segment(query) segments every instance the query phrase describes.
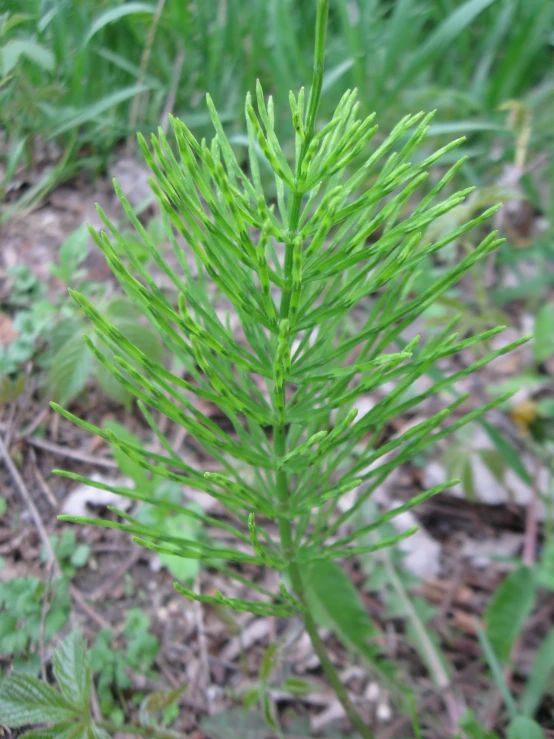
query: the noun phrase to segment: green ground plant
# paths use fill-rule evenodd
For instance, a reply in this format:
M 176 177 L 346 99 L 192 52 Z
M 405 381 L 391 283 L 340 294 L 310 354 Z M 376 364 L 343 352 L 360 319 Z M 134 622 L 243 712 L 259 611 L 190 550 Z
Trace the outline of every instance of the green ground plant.
M 154 727 L 151 722 L 161 711 L 169 709 L 178 698 L 182 690 L 169 691 L 165 693 L 153 693 L 142 702 L 140 713 L 142 723 L 134 725 L 120 724 L 95 717 L 91 708 L 93 684 L 90 660 L 86 646 L 76 631 L 72 632 L 58 644 L 53 657 L 53 672 L 58 689 L 28 674 L 16 673 L 2 681 L 0 695 L 0 714 L 4 725 L 15 729 L 34 725 L 43 724 L 42 728 L 31 729 L 20 736 L 29 739 L 106 739 L 120 732 L 153 739 L 184 739 L 184 735 L 168 730 Z
M 325 673 L 358 733 L 366 738 L 373 734 L 348 696 L 320 638 L 314 613 L 330 617 L 346 643 L 355 640 L 368 664 L 388 674 L 377 647 L 359 633 L 355 609 L 341 608 L 351 589 L 335 560 L 388 548 L 414 531 L 361 544 L 365 535 L 453 483 L 421 492 L 403 505 L 360 526 L 355 523 L 360 508 L 393 469 L 505 400 L 500 397 L 480 409 L 463 412 L 464 395 L 440 412 L 389 441 L 381 441 L 386 423 L 528 339 L 486 353 L 471 365 L 436 382 L 424 392 L 414 391 L 414 383 L 440 360 L 497 334 L 502 327 L 464 338 L 454 331 L 456 320 L 424 343 L 419 336 L 405 341 L 401 335 L 463 275 L 502 242 L 493 231 L 443 275 L 415 294 L 411 289 L 422 261 L 470 230 L 477 230 L 498 208 L 492 207 L 437 239 L 427 237 L 429 224 L 464 201 L 473 187 L 439 198 L 464 163 L 464 158 L 449 166 L 406 215 L 406 207 L 429 176 L 427 169 L 464 142 L 459 139 L 423 158 L 416 156 L 429 131 L 432 115 L 407 115 L 376 145 L 368 145 L 377 132 L 372 115 L 359 119 L 355 91 L 346 91 L 329 123 L 318 127 L 316 118 L 322 89 L 328 1 L 318 0 L 313 81 L 307 102 L 303 91 L 289 97 L 295 134 L 295 163 L 289 165 L 274 129 L 275 113 L 272 97 L 266 103 L 259 83 L 256 91 L 257 115 L 249 94 L 246 101 L 250 178 L 242 171 L 210 97 L 207 105 L 216 133 L 210 144 L 198 142 L 184 122 L 170 118 L 179 154 L 177 158 L 163 133 L 138 141 L 153 175 L 151 182 L 180 271 L 168 265 L 115 182 L 123 207 L 157 265 L 175 285 L 175 300 L 162 291 L 113 223 L 98 209 L 107 230 L 91 233 L 123 287 L 185 369 L 184 377 L 146 355 L 81 293 L 70 291 L 112 353 L 111 359 L 89 337 L 85 339 L 94 356 L 136 399 L 166 453 L 153 453 L 108 428 L 98 428 L 53 405 L 62 415 L 103 438 L 146 471 L 212 494 L 235 519 L 236 525 L 212 518 L 210 522 L 235 536 L 241 547 L 224 547 L 155 530 L 123 511 L 114 509 L 121 521 L 63 516 L 62 520 L 122 529 L 141 545 L 162 554 L 203 561 L 258 593 L 257 600 L 196 593 L 177 582 L 175 588 L 188 598 L 261 615 L 302 618 Z M 185 428 L 221 466 L 220 473 L 199 471 L 180 459 L 155 423 L 151 408 Z M 59 472 L 67 477 L 191 517 L 190 510 L 134 488 L 109 487 L 73 473 Z M 279 593 L 271 593 L 240 572 L 243 564 L 273 568 L 283 575 Z M 209 294 L 208 278 L 240 319 L 241 337 L 232 334 L 229 324 L 219 319 Z M 216 403 L 229 421 L 231 432 L 223 429 L 193 405 L 190 394 Z M 353 404 L 360 395 L 385 385 L 393 388 L 360 419 Z M 260 175 L 260 159 L 274 171 L 276 207 L 265 198 Z M 266 519 L 277 522 L 280 539 L 274 542 L 264 525 Z M 367 318 L 360 324 L 352 310 L 363 304 Z M 344 505 L 345 494 L 358 489 L 356 503 Z M 187 251 L 192 254 L 199 274 L 193 277 Z M 353 173 L 349 165 L 361 156 L 364 163 Z M 361 450 L 353 459 L 352 450 L 363 441 Z
M 47 395 L 65 404 L 74 400 L 82 393 L 91 378 L 95 379 L 101 391 L 109 398 L 128 407 L 132 396 L 114 380 L 113 376 L 92 359 L 82 340 L 82 334 L 86 327 L 82 314 L 70 298 L 49 298 L 45 286 L 26 265 L 17 265 L 7 270 L 13 284 L 6 305 L 6 310 L 12 313 L 15 338 L 7 344 L 0 346 L 0 404 L 18 395 L 24 390 L 24 365 L 31 360 L 42 375 L 39 381 Z M 79 284 L 79 289 L 90 299 L 101 302 L 102 310 L 117 324 L 118 329 L 145 352 L 159 361 L 163 361 L 163 348 L 157 334 L 141 320 L 141 312 L 121 294 L 114 294 L 111 286 L 89 279 L 87 269 L 83 265 L 89 253 L 89 235 L 87 226 L 76 228 L 60 246 L 56 261 L 48 265 L 49 272 L 63 287 Z M 139 252 L 130 239 L 129 246 Z
M 44 644 L 49 644 L 55 635 L 63 629 L 69 617 L 71 606 L 67 580 L 62 578 L 52 581 L 49 586 L 38 577 L 17 577 L 5 582 L 0 582 L 0 655 L 11 658 L 15 670 L 38 675 L 40 667 L 39 650 L 42 630 L 42 639 Z

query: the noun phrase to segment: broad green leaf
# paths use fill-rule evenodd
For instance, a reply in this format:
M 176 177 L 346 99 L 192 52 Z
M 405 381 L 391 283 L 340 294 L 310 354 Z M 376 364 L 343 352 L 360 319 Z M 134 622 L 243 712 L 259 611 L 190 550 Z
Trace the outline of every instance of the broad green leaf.
M 528 567 L 522 566 L 508 575 L 496 590 L 485 612 L 486 634 L 497 657 L 502 662 L 508 662 L 513 645 L 535 604 L 536 592 L 536 585 L 533 573 Z
M 64 404 L 77 397 L 84 389 L 91 374 L 92 364 L 94 360 L 80 334 L 75 334 L 61 348 L 54 356 L 49 375 L 49 394 L 52 399 Z
M 13 39 L 6 44 L 1 50 L 2 66 L 2 72 L 3 76 L 7 76 L 17 65 L 21 57 L 24 57 L 31 61 L 44 70 L 51 72 L 55 66 L 55 59 L 53 54 L 50 50 L 38 43 L 29 39 Z
M 107 25 L 113 23 L 126 16 L 138 14 L 152 14 L 156 11 L 156 6 L 152 4 L 140 2 L 129 2 L 109 9 L 99 15 L 92 23 L 83 41 L 83 46 L 86 46 L 93 36 L 99 31 Z
M 91 690 L 91 672 L 86 648 L 78 632 L 73 631 L 59 643 L 54 652 L 54 674 L 62 692 L 69 702 L 80 709 L 82 717 L 88 716 Z
M 378 658 L 380 650 L 377 645 L 381 633 L 371 622 L 355 587 L 339 565 L 334 562 L 322 560 L 309 565 L 303 574 L 309 605 L 318 624 L 331 629 L 342 642 L 355 653 L 361 655 L 373 669 L 380 671 L 389 679 L 391 678 L 391 664 Z
M 534 330 L 534 339 L 533 350 L 535 361 L 539 364 L 554 354 L 554 306 L 550 303 L 545 303 L 541 308 L 536 316 Z
M 76 710 L 62 695 L 49 685 L 32 676 L 15 673 L 4 679 L 0 685 L 0 715 L 3 724 L 11 728 L 16 728 L 30 724 L 71 721 L 78 717 Z
M 534 716 L 539 707 L 546 692 L 551 688 L 554 675 L 554 629 L 551 629 L 541 643 L 538 649 L 529 675 L 526 682 L 520 702 L 520 709 L 522 714 L 530 718 Z
M 545 736 L 543 731 L 539 724 L 530 718 L 522 716 L 518 716 L 510 722 L 507 732 L 507 739 L 544 739 Z

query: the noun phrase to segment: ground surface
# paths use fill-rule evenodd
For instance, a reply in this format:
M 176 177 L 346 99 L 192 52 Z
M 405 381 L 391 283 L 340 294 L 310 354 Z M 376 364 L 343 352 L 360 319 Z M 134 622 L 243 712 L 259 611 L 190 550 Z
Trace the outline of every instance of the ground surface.
M 133 693 L 188 685 L 179 702 L 180 716 L 173 726 L 195 737 L 235 737 L 228 729 L 236 728 L 238 699 L 255 680 L 267 645 L 278 638 L 282 648 L 272 696 L 290 736 L 301 736 L 341 727 L 341 711 L 321 676 L 316 658 L 298 622 L 223 613 L 210 607 L 200 608 L 175 593 L 172 576 L 150 552 L 137 548 L 120 532 L 81 526 L 77 531 L 77 541 L 90 545 L 90 558 L 72 579 L 71 625 L 79 625 L 90 642 L 101 627 L 112 629 L 117 643 L 124 643 L 123 629 L 129 609 L 139 606 L 146 612 L 161 648 L 149 674 L 129 674 L 131 685 L 119 697 L 125 710 L 133 716 Z M 466 704 L 482 710 L 484 690 L 490 690 L 475 629 L 507 566 L 505 560 L 523 553 L 526 539 L 532 548 L 540 545 L 532 524 L 545 514 L 533 504 L 534 491 L 512 474 L 501 482 L 481 467 L 476 474 L 474 501 L 462 493 L 437 496 L 414 512 L 422 534 L 408 549 L 406 564 L 420 579 L 411 591 L 436 609 L 426 627 L 439 637 L 456 679 L 448 693 L 460 710 Z M 27 388 L 17 400 L 0 406 L 0 436 L 14 467 L 0 463 L 0 490 L 9 507 L 0 520 L 0 554 L 5 561 L 0 580 L 33 575 L 46 579 L 48 569 L 41 557 L 43 532 L 59 534 L 70 526 L 57 522 L 56 516 L 75 504 L 76 483 L 51 474 L 56 467 L 113 480 L 120 475 L 105 443 L 50 411 L 45 396 L 35 386 L 33 363 L 29 364 Z M 46 268 L 64 239 L 84 221 L 99 225 L 93 202 L 98 201 L 116 218 L 118 212 L 108 182 L 74 182 L 53 192 L 44 205 L 4 226 L 0 235 L 0 295 L 9 289 L 8 267 L 25 263 L 54 295 L 60 288 Z M 440 737 L 445 714 L 445 691 L 437 688 L 406 633 L 406 618 L 392 617 L 381 595 L 366 588 L 367 575 L 357 561 L 345 565 L 373 621 L 382 627 L 388 655 L 398 661 L 408 682 L 417 681 L 420 705 L 431 717 L 426 735 Z M 383 739 L 411 736 L 408 722 L 397 715 L 385 690 L 326 631 L 325 639 L 346 684 Z M 378 502 L 385 507 L 445 478 L 444 444 L 418 466 L 402 467 L 378 493 Z M 137 413 L 128 414 L 120 406 L 107 400 L 93 385 L 70 407 L 73 413 L 97 425 L 114 418 L 147 440 L 148 429 Z M 485 401 L 486 389 L 524 371 L 532 362 L 530 350 L 525 347 L 491 365 L 465 387 L 473 393 L 464 410 Z M 554 618 L 554 601 L 550 598 L 542 602 L 529 623 L 519 646 L 514 690 L 527 673 L 533 652 Z M 522 437 L 508 412 L 495 410 L 488 420 L 508 435 L 524 456 Z M 217 573 L 201 570 L 195 585 L 206 593 L 219 589 L 235 594 Z M 175 429 L 168 429 L 177 452 L 202 465 L 198 449 Z M 301 676 L 313 687 L 300 699 L 278 688 L 287 675 Z M 86 263 L 91 280 L 112 280 L 100 254 L 92 249 Z M 493 339 L 498 347 L 527 329 L 525 315 L 518 314 L 515 306 L 508 335 Z M 105 501 L 91 488 L 83 497 L 88 513 L 106 514 Z M 184 499 L 196 501 L 212 514 L 220 514 L 215 502 L 186 490 Z M 501 702 L 491 698 L 487 714 L 491 726 L 502 719 Z M 475 427 L 468 442 L 478 449 L 487 447 L 486 433 Z M 208 730 L 199 728 L 202 718 L 224 714 L 219 726 Z M 264 729 L 244 727 L 244 736 L 271 736 Z M 399 419 L 390 435 L 418 419 Z M 9 670 L 10 658 L 0 654 L 0 667 Z M 530 460 L 538 478 L 544 473 L 538 462 Z M 140 188 L 140 177 L 131 174 L 130 183 Z M 264 585 L 275 589 L 270 572 Z M 470 363 L 470 353 L 454 362 Z M 435 407 L 431 404 L 419 410 L 423 415 Z M 553 382 L 545 370 L 545 388 Z M 48 661 L 48 648 L 40 657 Z

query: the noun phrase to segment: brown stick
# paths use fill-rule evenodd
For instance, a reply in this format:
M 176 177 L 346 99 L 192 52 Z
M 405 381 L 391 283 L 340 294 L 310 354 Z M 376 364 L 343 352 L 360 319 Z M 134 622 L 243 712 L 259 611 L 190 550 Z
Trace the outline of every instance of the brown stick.
M 53 550 L 52 545 L 38 511 L 17 468 L 13 462 L 3 440 L 0 437 L 0 454 L 8 471 L 26 506 L 30 512 L 40 537 L 45 547 L 50 562 L 54 562 L 57 570 L 60 571 L 59 564 Z
M 41 489 L 49 503 L 54 508 L 58 508 L 58 502 L 55 497 L 39 469 L 35 453 L 33 448 L 29 448 L 29 456 L 35 477 Z
M 118 469 L 118 465 L 113 459 L 96 456 L 51 442 L 46 440 L 29 437 L 24 440 L 29 445 L 61 456 L 85 463 L 110 469 Z

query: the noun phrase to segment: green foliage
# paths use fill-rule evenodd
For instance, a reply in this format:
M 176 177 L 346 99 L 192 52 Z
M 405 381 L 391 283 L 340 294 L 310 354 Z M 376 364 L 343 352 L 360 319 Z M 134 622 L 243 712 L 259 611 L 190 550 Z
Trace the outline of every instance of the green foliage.
M 544 739 L 545 735 L 540 725 L 535 721 L 524 716 L 516 716 L 510 723 L 507 730 L 507 739 Z
M 59 690 L 31 675 L 15 673 L 3 679 L 0 684 L 0 715 L 4 726 L 15 729 L 35 724 L 49 725 L 27 731 L 20 735 L 26 739 L 107 739 L 117 733 L 118 726 L 94 719 L 91 712 L 92 673 L 87 649 L 77 632 L 73 631 L 58 644 L 53 656 L 53 674 Z M 180 735 L 169 731 L 159 730 L 151 725 L 152 714 L 163 708 L 169 708 L 179 696 L 182 691 L 152 694 L 144 703 L 141 712 L 145 722 L 139 726 L 125 725 L 125 730 L 134 735 L 163 739 L 185 739 Z
M 138 607 L 129 610 L 123 632 L 125 643 L 124 648 L 119 648 L 111 631 L 103 629 L 98 632 L 90 656 L 92 670 L 98 674 L 97 692 L 102 713 L 117 723 L 121 723 L 124 717 L 122 710 L 116 697 L 121 690 L 128 689 L 132 684 L 127 670 L 140 674 L 148 675 L 151 671 L 159 650 L 159 643 L 156 637 L 149 631 L 150 621 L 144 612 Z
M 521 713 L 525 716 L 530 717 L 534 716 L 539 708 L 543 698 L 552 687 L 554 680 L 554 630 L 550 630 L 546 635 L 539 646 L 523 691 L 520 702 Z
M 56 535 L 50 536 L 50 541 L 64 576 L 69 579 L 74 577 L 78 569 L 85 567 L 90 557 L 90 546 L 84 543 L 78 544 L 74 530 L 66 529 L 60 536 Z M 48 562 L 48 552 L 44 547 L 41 553 L 41 557 L 44 562 Z
M 243 729 L 247 730 L 254 727 L 257 719 L 256 705 L 259 709 L 267 727 L 279 737 L 285 737 L 272 696 L 271 691 L 284 691 L 290 693 L 294 696 L 302 696 L 308 694 L 314 688 L 305 680 L 291 676 L 282 682 L 273 677 L 273 673 L 277 671 L 279 664 L 279 642 L 274 642 L 266 650 L 261 663 L 259 679 L 250 684 L 241 691 L 243 703 L 242 715 L 238 726 L 234 725 L 232 731 L 239 732 Z M 256 717 L 253 725 L 248 721 L 244 721 L 246 716 L 251 717 L 253 713 Z M 208 729 L 208 721 L 203 728 Z M 215 731 L 217 732 L 217 721 Z
M 132 397 L 102 365 L 98 365 L 81 338 L 87 327 L 82 314 L 72 301 L 64 297 L 54 302 L 44 299 L 45 288 L 25 265 L 19 265 L 8 270 L 13 282 L 8 303 L 19 307 L 14 316 L 13 328 L 18 336 L 6 346 L 0 346 L 0 403 L 4 396 L 7 400 L 21 392 L 21 367 L 32 358 L 45 371 L 44 386 L 49 396 L 63 403 L 72 401 L 83 392 L 90 378 L 95 377 L 102 391 L 113 400 L 129 408 Z M 91 298 L 100 299 L 103 309 L 126 338 L 155 360 L 163 361 L 162 345 L 157 334 L 141 321 L 141 312 L 123 296 L 112 297 L 103 285 L 89 281 L 82 265 L 88 255 L 90 238 L 87 226 L 75 230 L 59 248 L 57 262 L 48 265 L 51 275 L 64 284 L 76 284 Z M 108 347 L 102 346 L 108 357 L 112 356 Z
M 323 561 L 311 563 L 306 573 L 306 592 L 308 604 L 315 618 L 320 625 L 332 630 L 335 634 L 355 655 L 359 655 L 372 672 L 377 671 L 382 679 L 393 685 L 396 671 L 394 664 L 383 659 L 379 645 L 381 633 L 372 623 L 356 589 L 344 572 L 335 562 Z
M 485 730 L 479 722 L 473 711 L 467 709 L 459 723 L 460 728 L 464 730 L 465 735 L 470 739 L 499 739 L 498 735 L 494 732 Z
M 200 106 L 200 91 L 209 90 L 238 142 L 244 143 L 246 131 L 240 120 L 243 96 L 258 77 L 282 99 L 306 79 L 310 62 L 315 3 L 227 0 L 223 14 L 219 2 L 191 4 L 167 0 L 158 19 L 154 2 L 127 2 L 110 8 L 101 0 L 70 6 L 69 0 L 61 0 L 46 11 L 39 0 L 20 0 L 17 14 L 5 12 L 0 19 L 0 37 L 2 113 L 0 119 L 21 161 L 31 162 L 36 138 L 56 136 L 63 151 L 61 162 L 29 197 L 33 197 L 79 167 L 102 165 L 113 144 L 129 133 L 134 107 L 141 130 L 150 132 L 159 123 L 171 90 L 175 90 L 174 107 L 200 137 L 206 134 L 210 121 Z M 510 137 L 497 106 L 510 99 L 528 100 L 539 123 L 530 146 L 544 143 L 553 122 L 549 97 L 551 4 L 542 0 L 468 0 L 458 3 L 412 0 L 391 4 L 382 0 L 370 3 L 335 0 L 329 32 L 328 69 L 323 82 L 323 106 L 329 115 L 338 85 L 358 87 L 366 108 L 383 111 L 387 125 L 408 107 L 441 107 L 443 120 L 431 132 L 436 137 L 464 131 L 473 135 L 467 150 L 478 170 L 490 168 L 489 145 L 494 135 L 509 149 Z M 276 132 L 288 135 L 283 115 L 276 114 Z M 87 145 L 87 157 L 76 156 Z
M 496 656 L 502 662 L 508 661 L 513 645 L 535 604 L 536 594 L 536 584 L 533 570 L 523 565 L 509 574 L 495 592 L 488 605 L 485 615 L 485 620 L 487 627 L 487 635 Z
M 38 649 L 42 615 L 46 594 L 46 584 L 38 578 L 30 577 L 19 577 L 0 583 L 0 653 L 12 657 L 16 668 L 27 671 L 38 672 Z M 69 617 L 70 609 L 70 600 L 67 581 L 61 579 L 51 582 L 47 603 L 48 608 L 44 621 L 44 640 L 47 644 L 65 625 Z
M 412 386 L 439 361 L 494 337 L 502 327 L 467 336 L 454 331 L 456 320 L 423 343 L 420 336 L 403 340 L 403 332 L 480 261 L 502 244 L 496 233 L 487 235 L 457 263 L 417 292 L 413 283 L 427 259 L 482 224 L 497 210 L 495 206 L 435 236 L 431 227 L 439 217 L 459 207 L 474 188 L 453 191 L 449 185 L 465 160 L 456 161 L 430 189 L 420 192 L 432 165 L 464 143 L 461 138 L 431 153 L 422 153 L 433 115 L 406 115 L 390 134 L 378 137 L 373 115 L 363 116 L 354 91 L 346 91 L 327 125 L 315 125 L 322 86 L 328 2 L 318 0 L 313 84 L 307 102 L 303 89 L 289 97 L 295 140 L 295 161 L 290 164 L 275 129 L 275 110 L 272 98 L 266 101 L 260 83 L 256 87 L 257 114 L 250 93 L 245 105 L 250 177 L 243 171 L 209 95 L 206 104 L 216 133 L 211 142 L 198 141 L 182 120 L 170 118 L 177 156 L 160 128 L 149 144 L 139 134 L 139 143 L 153 176 L 150 180 L 174 256 L 170 263 L 137 217 L 118 184 L 114 185 L 126 214 L 156 266 L 173 286 L 164 290 L 129 245 L 118 227 L 98 208 L 105 230 L 90 232 L 125 291 L 170 351 L 175 361 L 171 371 L 119 328 L 114 317 L 96 307 L 82 291 L 69 291 L 93 324 L 95 339 L 86 342 L 99 363 L 137 400 L 166 453 L 151 452 L 119 429 L 95 427 L 53 404 L 65 417 L 108 441 L 134 468 L 211 494 L 234 518 L 233 526 L 212 517 L 212 525 L 233 534 L 241 546 L 222 546 L 144 523 L 114 509 L 122 521 L 65 516 L 61 519 L 125 530 L 137 543 L 161 554 L 221 567 L 221 561 L 273 568 L 288 578 L 273 595 L 229 567 L 224 572 L 266 597 L 262 600 L 199 594 L 176 583 L 176 589 L 189 598 L 262 615 L 302 615 L 326 672 L 350 719 L 363 736 L 369 736 L 318 640 L 311 611 L 322 614 L 342 638 L 375 662 L 376 651 L 368 642 L 375 633 L 354 591 L 335 561 L 392 546 L 414 530 L 365 543 L 364 536 L 455 482 L 449 481 L 366 523 L 355 520 L 359 509 L 392 470 L 503 401 L 504 397 L 449 421 L 467 395 L 388 442 L 380 442 L 385 425 L 527 339 L 484 354 L 474 363 L 415 394 Z M 155 422 L 152 409 L 185 429 L 221 469 L 204 473 L 179 458 Z M 133 489 L 102 485 L 113 492 L 195 518 L 185 507 L 159 500 L 142 472 L 143 483 Z M 360 396 L 388 384 L 387 395 L 359 419 L 354 404 Z M 218 298 L 238 317 L 239 332 L 217 314 L 206 280 L 218 290 Z M 194 397 L 215 403 L 228 422 L 219 426 L 194 403 Z M 261 164 L 273 171 L 276 204 L 263 186 Z M 278 523 L 279 541 L 273 540 L 263 524 L 267 518 Z M 487 4 L 470 1 L 463 6 L 468 18 Z M 353 309 L 362 304 L 368 318 L 360 323 Z M 347 504 L 346 495 L 358 488 L 356 502 Z M 70 478 L 96 484 L 74 473 L 62 473 Z M 451 41 L 451 25 L 441 31 Z
M 494 681 L 500 691 L 510 718 L 506 736 L 515 739 L 523 738 L 542 739 L 544 732 L 534 718 L 545 696 L 550 692 L 554 675 L 554 632 L 549 630 L 539 646 L 521 695 L 517 702 L 504 679 L 503 666 L 511 657 L 513 646 L 536 603 L 539 567 L 531 568 L 521 565 L 505 578 L 492 597 L 485 614 L 487 630 L 478 632 L 480 642 Z M 488 735 L 482 732 L 474 716 L 468 713 L 460 726 L 466 730 L 470 739 L 488 739 Z M 491 734 L 492 739 L 497 735 Z
M 152 475 L 141 465 L 126 455 L 118 445 L 111 443 L 113 455 L 119 466 L 121 473 L 132 480 L 138 493 L 152 498 L 157 504 L 142 503 L 135 512 L 135 520 L 146 527 L 153 527 L 171 537 L 181 537 L 194 542 L 201 537 L 203 518 L 203 508 L 194 504 L 187 505 L 180 514 L 178 505 L 182 500 L 182 490 L 178 484 L 169 480 Z M 185 559 L 166 553 L 160 553 L 160 561 L 179 581 L 189 585 L 194 583 L 200 568 L 200 561 L 195 559 Z M 141 440 L 115 421 L 111 421 L 106 424 L 106 428 L 114 436 L 132 445 L 141 447 Z M 177 507 L 177 511 L 170 515 L 168 509 L 164 508 L 163 504 Z M 141 406 L 148 422 L 153 422 L 150 414 Z

